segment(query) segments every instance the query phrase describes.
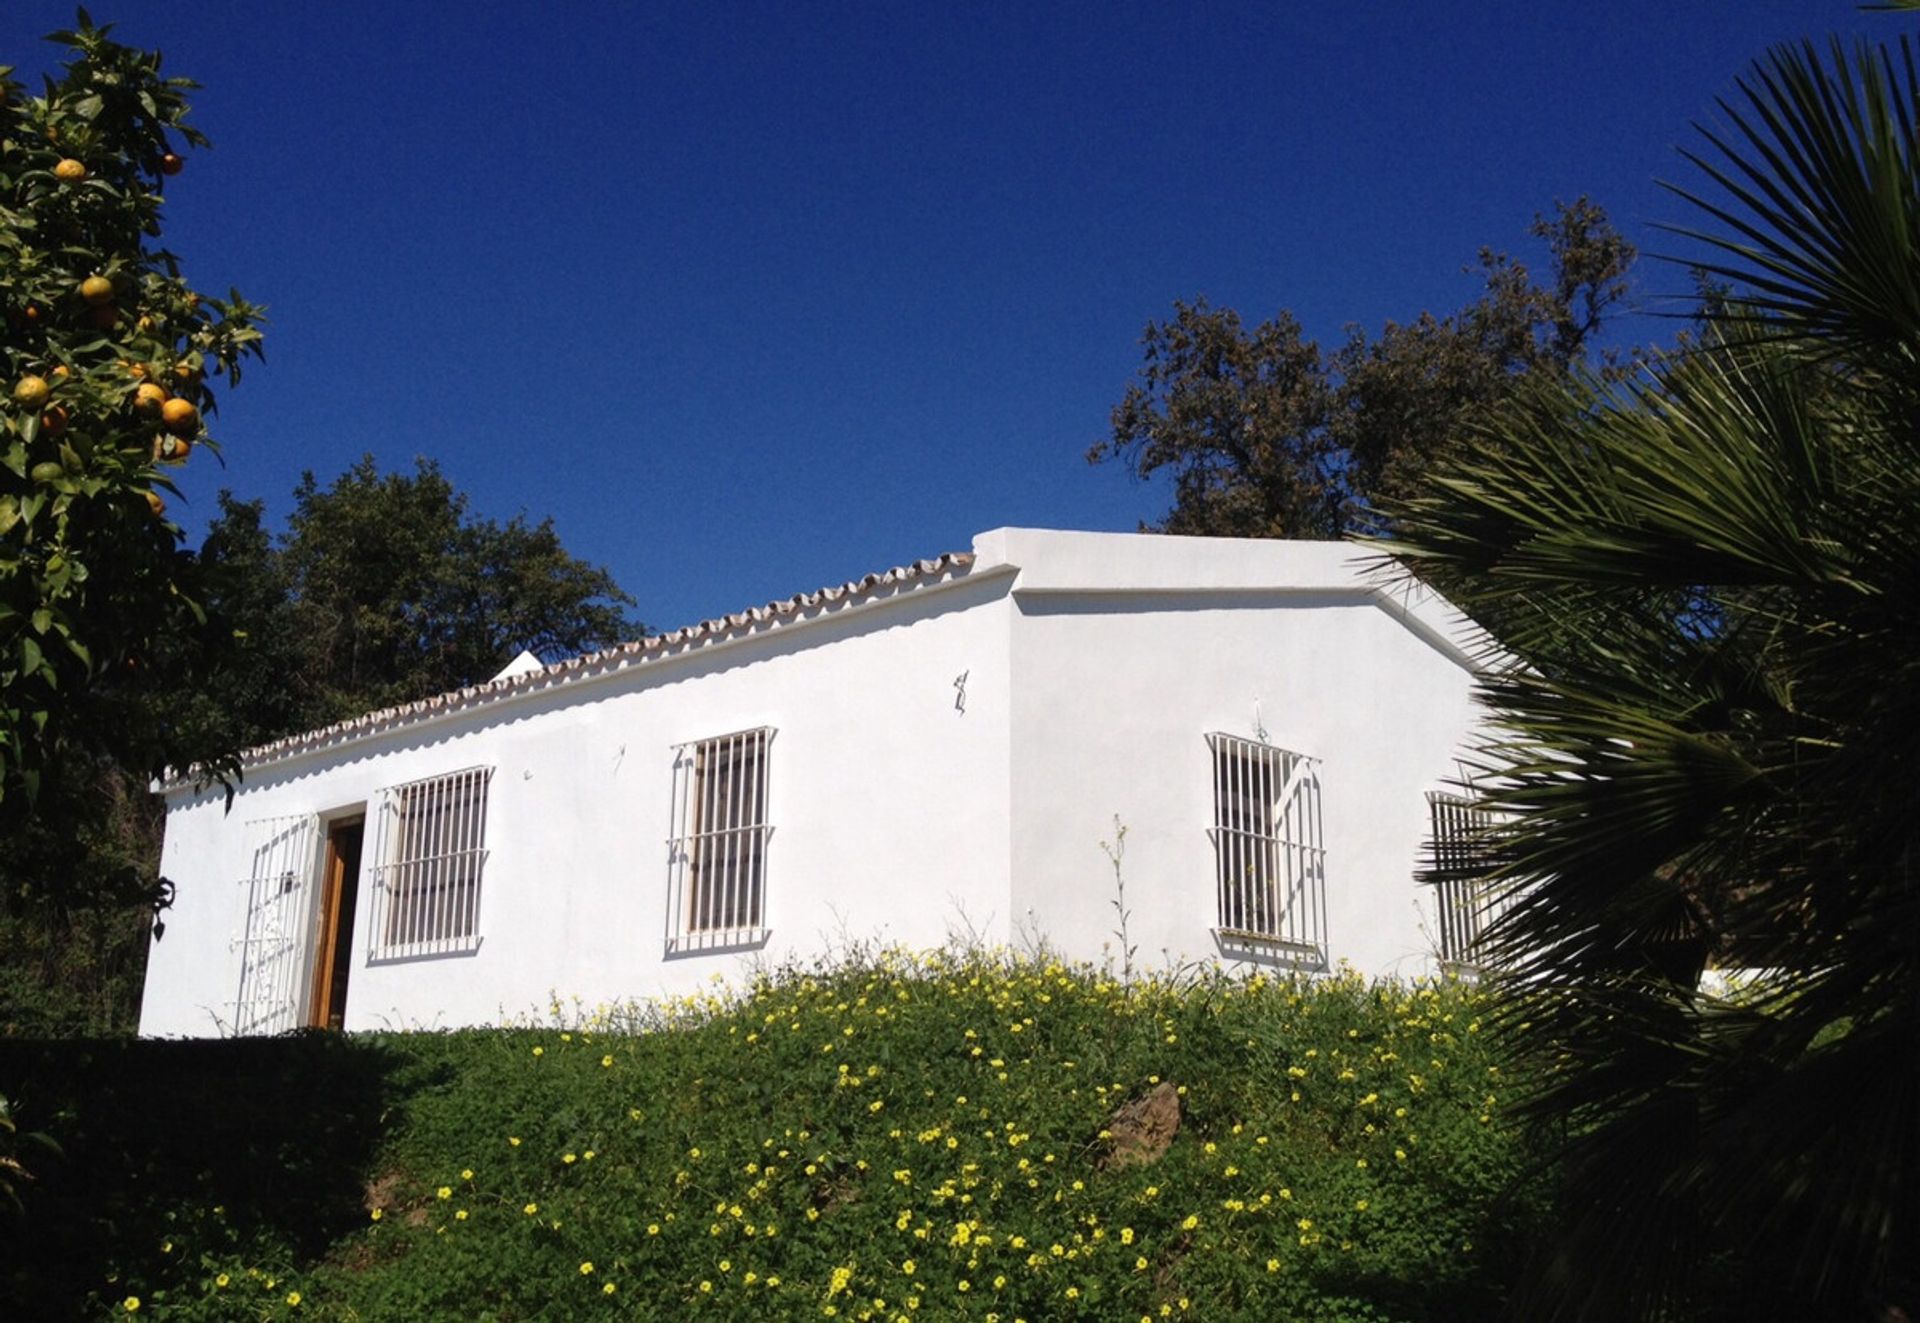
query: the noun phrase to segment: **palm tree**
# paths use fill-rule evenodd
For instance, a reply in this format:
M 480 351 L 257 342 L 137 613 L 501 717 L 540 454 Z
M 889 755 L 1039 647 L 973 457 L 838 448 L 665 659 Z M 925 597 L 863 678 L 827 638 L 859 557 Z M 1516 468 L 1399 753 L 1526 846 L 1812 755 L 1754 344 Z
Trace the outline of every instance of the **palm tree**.
M 1751 67 L 1690 159 L 1704 178 L 1686 197 L 1717 288 L 1700 334 L 1625 383 L 1590 379 L 1535 390 L 1483 433 L 1481 450 L 1396 512 L 1404 535 L 1381 549 L 1449 595 L 1500 639 L 1482 687 L 1494 724 L 1469 792 L 1500 826 L 1461 868 L 1511 901 L 1481 956 L 1500 967 L 1498 1024 L 1529 1069 L 1518 1113 L 1552 1140 L 1565 1180 L 1564 1218 L 1513 1303 L 1516 1318 L 1919 1318 L 1920 1193 L 1920 588 L 1920 86 L 1912 45 L 1891 48 L 1782 46 Z

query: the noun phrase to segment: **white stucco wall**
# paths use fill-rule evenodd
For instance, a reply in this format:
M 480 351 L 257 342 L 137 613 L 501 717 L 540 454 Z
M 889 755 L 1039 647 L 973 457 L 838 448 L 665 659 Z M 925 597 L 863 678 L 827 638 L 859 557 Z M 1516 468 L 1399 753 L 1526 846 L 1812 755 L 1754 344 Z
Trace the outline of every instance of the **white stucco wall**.
M 1008 576 L 985 574 L 822 620 L 640 666 L 629 672 L 382 736 L 252 774 L 226 816 L 218 792 L 175 796 L 161 868 L 179 889 L 151 955 L 140 1031 L 150 1035 L 210 1035 L 231 1018 L 240 975 L 241 882 L 248 870 L 245 821 L 290 814 L 355 812 L 382 788 L 472 765 L 493 765 L 478 951 L 469 954 L 370 964 L 364 863 L 345 1027 L 452 1027 L 534 1013 L 555 993 L 587 1004 L 689 990 L 719 973 L 738 979 L 756 963 L 806 955 L 854 938 L 937 946 L 959 914 L 1004 928 L 1007 904 L 1005 625 Z M 674 746 L 760 724 L 774 727 L 769 783 L 768 918 L 772 939 L 755 951 L 668 957 L 665 947 Z M 956 710 L 954 678 L 968 672 L 966 711 Z
M 597 675 L 258 766 L 226 814 L 218 792 L 172 791 L 162 867 L 179 892 L 151 952 L 142 1033 L 212 1035 L 233 1018 L 250 819 L 355 812 L 382 788 L 476 764 L 493 766 L 479 949 L 469 954 L 369 965 L 365 867 L 347 1002 L 347 1029 L 479 1024 L 540 1011 L 553 993 L 593 1003 L 679 991 L 858 939 L 935 946 L 963 925 L 990 941 L 1041 939 L 1077 958 L 1112 956 L 1112 871 L 1098 847 L 1124 821 L 1132 938 L 1146 960 L 1211 958 L 1214 911 L 1208 731 L 1254 735 L 1256 710 L 1273 743 L 1322 758 L 1331 954 L 1371 973 L 1417 973 L 1429 956 L 1410 875 L 1425 828 L 1423 792 L 1444 780 L 1472 721 L 1466 668 L 1444 636 L 1458 624 L 1429 602 L 1411 613 L 1370 593 L 1347 546 L 1002 530 L 980 536 L 970 572 Z M 767 945 L 756 952 L 668 954 L 665 934 L 673 747 L 759 724 L 772 727 Z M 965 712 L 956 709 L 954 679 L 965 672 Z
M 1153 539 L 1158 556 L 1141 556 L 1138 540 L 1125 538 L 1110 556 L 1052 533 L 1009 533 L 1008 555 L 1047 571 L 1021 575 L 1014 597 L 1013 869 L 1016 917 L 1075 956 L 1119 956 L 1112 869 L 1099 844 L 1113 840 L 1115 815 L 1127 828 L 1123 865 L 1131 944 L 1154 965 L 1237 957 L 1214 941 L 1213 773 L 1206 736 L 1211 732 L 1254 738 L 1318 759 L 1324 817 L 1328 963 L 1345 962 L 1370 975 L 1411 976 L 1431 969 L 1430 896 L 1412 880 L 1427 831 L 1425 792 L 1446 782 L 1474 717 L 1469 670 L 1460 651 L 1434 625 L 1460 627 L 1436 611 L 1410 629 L 1396 601 L 1371 592 L 1354 550 L 1337 544 L 1248 543 L 1219 539 Z

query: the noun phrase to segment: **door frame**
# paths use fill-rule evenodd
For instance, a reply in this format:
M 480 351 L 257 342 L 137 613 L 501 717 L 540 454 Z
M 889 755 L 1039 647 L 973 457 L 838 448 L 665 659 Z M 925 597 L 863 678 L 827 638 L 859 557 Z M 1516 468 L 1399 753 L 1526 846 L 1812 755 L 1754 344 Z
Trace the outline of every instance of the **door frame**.
M 321 815 L 319 825 L 322 841 L 319 885 L 315 911 L 315 934 L 311 948 L 313 961 L 304 1023 L 309 1027 L 326 1028 L 333 991 L 333 973 L 340 942 L 352 943 L 353 932 L 340 932 L 341 903 L 346 886 L 357 886 L 364 869 L 366 804 L 359 804 Z M 361 849 L 354 876 L 348 879 L 336 838 L 342 829 L 357 826 L 361 829 Z

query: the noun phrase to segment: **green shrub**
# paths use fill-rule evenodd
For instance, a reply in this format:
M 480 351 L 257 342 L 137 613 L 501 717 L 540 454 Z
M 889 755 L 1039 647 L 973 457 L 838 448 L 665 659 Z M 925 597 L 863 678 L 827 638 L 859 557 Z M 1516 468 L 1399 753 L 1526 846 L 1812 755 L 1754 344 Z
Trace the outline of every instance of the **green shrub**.
M 383 1116 L 377 1135 L 339 1146 L 351 1169 L 289 1173 L 284 1194 L 311 1200 L 311 1235 L 229 1199 L 218 1215 L 183 1170 L 141 1192 L 140 1245 L 111 1237 L 65 1251 L 91 1258 L 85 1307 L 170 1317 L 817 1318 L 1124 1319 L 1170 1317 L 1357 1320 L 1481 1318 L 1492 1310 L 1542 1196 L 1509 1192 L 1524 1164 L 1515 1137 L 1494 1123 L 1502 1068 L 1479 1034 L 1473 988 L 1198 977 L 1123 985 L 1088 969 L 953 956 L 889 957 L 767 978 L 744 991 L 569 1017 L 549 1027 L 358 1038 L 329 1050 L 363 1058 L 349 1132 L 358 1136 L 375 1093 Z M 1114 1111 L 1165 1080 L 1180 1089 L 1179 1133 L 1157 1162 L 1107 1166 Z M 226 1132 L 239 1135 L 254 1101 L 237 1096 Z M 362 1207 L 344 1213 L 339 1193 L 350 1184 Z M 138 1044 L 140 1052 L 186 1051 L 191 1044 Z M 311 1039 L 252 1045 L 292 1052 Z M 324 1089 L 307 1106 L 327 1115 Z

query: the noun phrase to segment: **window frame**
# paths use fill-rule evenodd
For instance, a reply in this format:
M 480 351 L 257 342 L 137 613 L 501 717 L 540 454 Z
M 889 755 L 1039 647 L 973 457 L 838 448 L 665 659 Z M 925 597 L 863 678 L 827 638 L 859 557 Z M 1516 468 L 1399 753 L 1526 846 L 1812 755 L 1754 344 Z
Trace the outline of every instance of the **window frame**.
M 674 745 L 673 833 L 668 840 L 669 884 L 666 940 L 669 952 L 736 948 L 763 943 L 769 934 L 768 891 L 769 855 L 774 828 L 771 813 L 773 726 L 756 726 Z
M 1471 975 L 1496 967 L 1476 950 L 1490 929 L 1513 904 L 1514 890 L 1483 880 L 1475 863 L 1475 855 L 1486 848 L 1481 839 L 1495 831 L 1497 817 L 1469 795 L 1453 790 L 1427 791 L 1429 819 L 1424 878 L 1434 891 L 1439 928 L 1436 937 L 1437 956 L 1443 971 Z
M 1215 938 L 1233 954 L 1324 967 L 1327 960 L 1326 857 L 1318 757 L 1217 730 L 1206 735 L 1211 786 L 1212 825 L 1207 829 L 1214 859 Z
M 482 941 L 482 917 L 493 766 L 476 765 L 383 788 L 368 806 L 378 836 L 370 856 L 374 860 L 367 941 L 369 963 L 478 951 Z

